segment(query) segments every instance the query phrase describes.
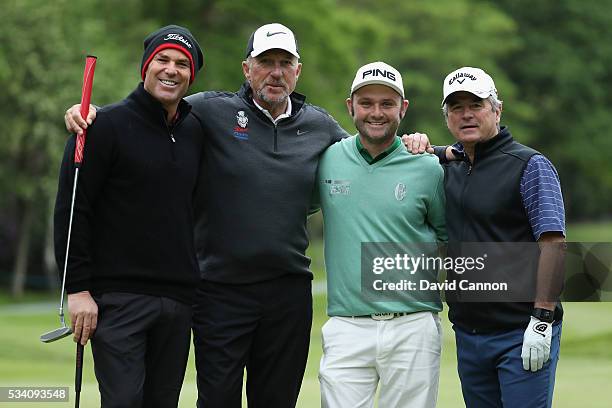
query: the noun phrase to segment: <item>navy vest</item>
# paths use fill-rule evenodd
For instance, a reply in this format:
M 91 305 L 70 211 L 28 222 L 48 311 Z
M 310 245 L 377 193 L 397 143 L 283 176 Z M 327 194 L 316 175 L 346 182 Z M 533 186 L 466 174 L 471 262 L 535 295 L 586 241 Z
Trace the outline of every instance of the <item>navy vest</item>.
M 537 151 L 514 141 L 507 127 L 502 127 L 499 134 L 487 141 L 476 145 L 473 165 L 466 157 L 465 161 L 454 161 L 445 166 L 446 218 L 449 241 L 449 255 L 453 255 L 453 244 L 464 242 L 536 242 L 524 207 L 520 191 L 520 183 L 523 172 L 529 160 Z M 448 300 L 449 310 L 449 318 L 453 323 L 466 330 L 474 332 L 482 332 L 513 329 L 527 326 L 534 303 L 504 302 L 453 302 L 451 296 Z M 529 260 L 518 257 L 509 268 L 516 270 L 522 270 L 535 265 L 528 265 Z M 555 320 L 560 320 L 563 314 L 560 304 L 555 312 Z

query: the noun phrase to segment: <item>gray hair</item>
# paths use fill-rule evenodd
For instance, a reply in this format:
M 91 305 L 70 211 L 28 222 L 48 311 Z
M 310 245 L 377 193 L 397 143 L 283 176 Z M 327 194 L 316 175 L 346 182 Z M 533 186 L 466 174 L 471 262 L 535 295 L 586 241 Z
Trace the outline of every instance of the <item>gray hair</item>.
M 490 96 L 486 98 L 490 103 L 492 108 L 493 113 L 494 112 L 501 109 L 502 107 L 503 101 L 499 100 L 496 95 L 490 95 Z M 448 119 L 448 104 L 446 103 L 445 102 L 442 108 L 442 111 L 445 119 Z

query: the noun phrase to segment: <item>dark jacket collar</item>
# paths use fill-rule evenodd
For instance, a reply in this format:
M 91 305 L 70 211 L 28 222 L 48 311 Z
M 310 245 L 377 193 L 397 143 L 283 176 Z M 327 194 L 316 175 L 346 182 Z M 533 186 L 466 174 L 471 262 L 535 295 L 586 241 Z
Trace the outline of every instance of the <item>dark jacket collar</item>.
M 494 151 L 499 149 L 513 142 L 514 140 L 511 135 L 509 130 L 506 126 L 502 126 L 497 134 L 490 139 L 486 141 L 482 142 L 476 144 L 474 151 L 474 161 L 477 161 L 478 158 L 489 154 Z M 463 145 L 457 144 L 459 152 L 463 152 Z M 464 154 L 463 160 L 470 162 L 467 154 Z
M 253 100 L 253 94 L 252 90 L 248 81 L 245 81 L 238 92 L 238 95 L 250 106 L 255 110 L 258 111 L 260 110 L 254 105 Z M 305 96 L 294 91 L 290 95 L 292 106 L 292 110 L 291 115 L 294 116 L 297 112 L 301 110 L 305 102 L 306 98 Z
M 475 147 L 475 157 L 486 155 L 507 145 L 513 142 L 512 136 L 509 130 L 506 126 L 502 126 L 499 133 L 492 138 L 484 142 L 477 143 Z
M 141 106 L 153 120 L 163 121 L 164 126 L 166 123 L 165 119 L 166 117 L 166 112 L 161 103 L 157 100 L 148 92 L 144 88 L 144 83 L 140 82 L 136 89 L 126 98 Z M 185 116 L 187 116 L 191 110 L 191 105 L 183 99 L 181 99 L 177 108 L 178 116 L 175 124 L 183 120 Z

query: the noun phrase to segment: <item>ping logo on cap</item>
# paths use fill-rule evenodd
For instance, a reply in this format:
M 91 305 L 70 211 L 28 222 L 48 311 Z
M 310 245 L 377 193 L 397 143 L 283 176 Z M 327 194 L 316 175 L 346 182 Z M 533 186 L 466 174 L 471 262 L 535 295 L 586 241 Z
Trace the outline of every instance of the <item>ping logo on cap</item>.
M 172 33 L 168 34 L 167 34 L 163 41 L 169 40 L 173 40 L 178 41 L 184 44 L 190 49 L 192 48 L 192 45 L 182 36 L 178 34 Z
M 364 79 L 364 80 L 369 76 L 375 77 L 379 76 L 384 78 L 388 78 L 389 80 L 394 81 L 396 80 L 396 76 L 393 72 L 376 68 L 377 69 L 367 70 L 363 71 L 362 75 L 362 79 Z
M 351 87 L 350 94 L 351 95 L 360 88 L 367 85 L 375 85 L 375 84 L 387 86 L 396 91 L 403 99 L 404 93 L 401 74 L 393 67 L 381 61 L 377 61 L 365 65 L 359 68 L 356 73 Z

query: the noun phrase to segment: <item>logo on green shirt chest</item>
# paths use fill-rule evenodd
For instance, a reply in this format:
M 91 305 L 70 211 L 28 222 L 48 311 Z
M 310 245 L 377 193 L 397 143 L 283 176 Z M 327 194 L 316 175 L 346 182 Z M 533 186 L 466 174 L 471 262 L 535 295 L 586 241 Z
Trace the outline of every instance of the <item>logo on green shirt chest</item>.
M 406 185 L 400 182 L 396 185 L 394 192 L 396 200 L 401 201 L 405 198 L 407 193 L 406 190 Z
M 335 180 L 327 179 L 322 182 L 328 186 L 330 195 L 350 195 L 350 181 L 346 180 Z

